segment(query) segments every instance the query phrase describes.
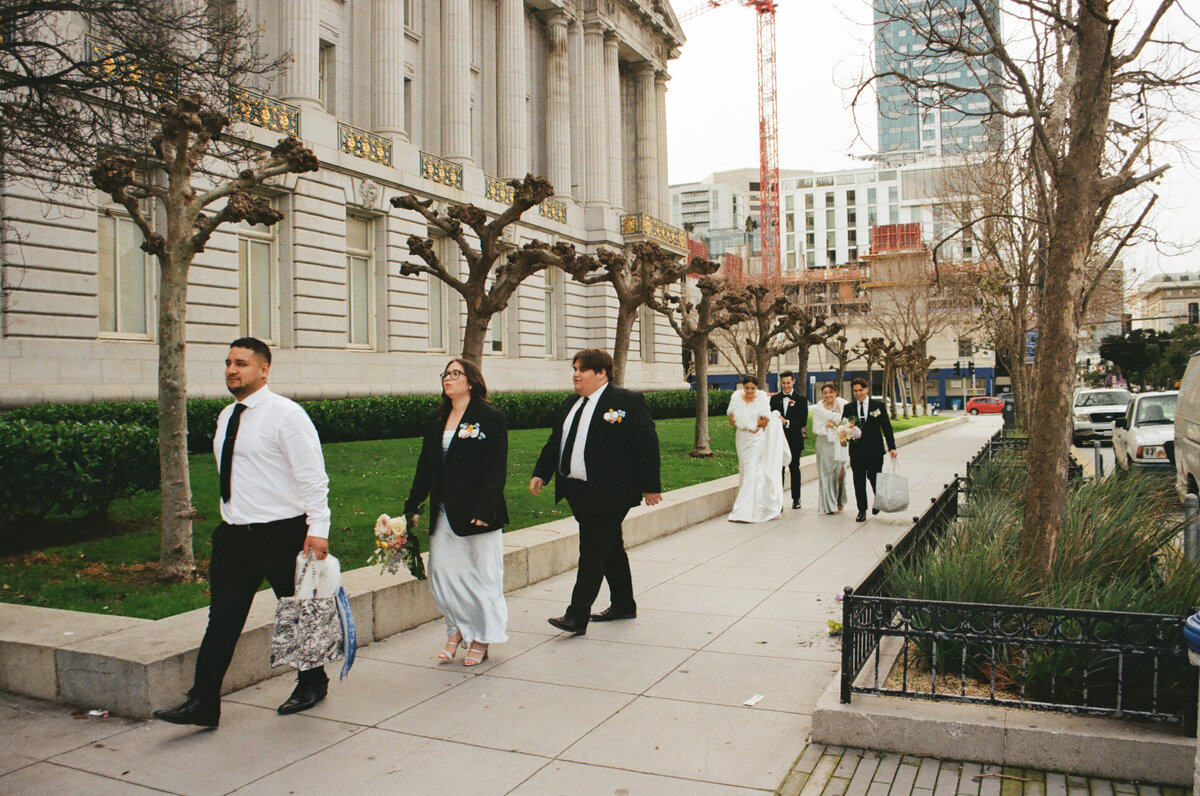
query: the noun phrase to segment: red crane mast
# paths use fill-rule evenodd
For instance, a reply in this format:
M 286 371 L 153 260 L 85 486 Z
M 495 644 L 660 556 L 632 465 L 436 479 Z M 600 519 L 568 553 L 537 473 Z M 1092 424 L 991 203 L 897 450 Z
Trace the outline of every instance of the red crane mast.
M 775 24 L 776 0 L 740 0 L 741 4 L 754 10 L 757 15 L 758 92 L 760 160 L 759 198 L 760 202 L 761 276 L 764 283 L 777 292 L 781 283 L 780 201 Z M 706 0 L 702 4 L 695 6 L 680 14 L 678 18 L 681 22 L 727 4 L 733 0 Z

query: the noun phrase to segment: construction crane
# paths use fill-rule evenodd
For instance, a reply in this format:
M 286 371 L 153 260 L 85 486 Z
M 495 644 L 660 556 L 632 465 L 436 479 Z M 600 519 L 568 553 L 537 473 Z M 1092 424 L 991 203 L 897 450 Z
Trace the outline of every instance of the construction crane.
M 781 281 L 780 211 L 780 184 L 779 179 L 775 16 L 777 0 L 737 0 L 740 4 L 755 11 L 757 15 L 758 91 L 760 154 L 760 173 L 759 190 L 760 206 L 761 268 L 763 281 L 774 290 L 778 291 Z M 728 4 L 735 0 L 707 0 L 681 13 L 677 18 L 682 22 Z

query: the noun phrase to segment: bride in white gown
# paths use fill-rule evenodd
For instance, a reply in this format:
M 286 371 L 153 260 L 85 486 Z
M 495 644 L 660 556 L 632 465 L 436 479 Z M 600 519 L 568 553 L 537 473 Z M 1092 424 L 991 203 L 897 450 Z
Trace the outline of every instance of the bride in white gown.
M 790 462 L 791 455 L 779 414 L 771 412 L 767 393 L 758 389 L 756 378 L 746 377 L 742 391 L 734 391 L 727 412 L 731 426 L 735 427 L 741 485 L 729 520 L 739 522 L 763 522 L 779 516 L 784 508 L 784 490 L 778 472 Z

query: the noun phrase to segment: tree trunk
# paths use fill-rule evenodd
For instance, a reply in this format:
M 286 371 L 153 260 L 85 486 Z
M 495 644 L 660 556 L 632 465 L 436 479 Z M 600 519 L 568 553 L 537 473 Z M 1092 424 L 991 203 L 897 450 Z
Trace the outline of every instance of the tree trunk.
M 159 580 L 190 581 L 196 577 L 192 539 L 192 520 L 195 515 L 191 494 L 187 444 L 186 383 L 186 322 L 187 266 L 178 252 L 169 252 L 159 256 L 161 274 L 158 330 L 159 336 L 158 387 L 157 402 L 159 417 L 158 433 L 161 491 L 161 531 L 158 576 Z
M 491 318 L 491 316 L 484 316 L 471 309 L 468 301 L 468 309 L 463 341 L 462 358 L 472 362 L 483 369 L 483 353 Z
M 796 385 L 803 394 L 807 395 L 809 347 L 809 345 L 805 344 L 797 347 L 797 351 L 799 356 L 799 364 L 795 372 L 795 379 Z
M 770 370 L 770 357 L 765 346 L 764 347 L 755 349 L 755 375 L 759 382 L 760 389 L 768 390 L 767 378 Z
M 708 336 L 704 335 L 703 340 L 694 343 L 691 347 L 695 369 L 695 424 L 694 445 L 688 456 L 695 458 L 705 458 L 712 457 L 713 453 L 710 446 L 707 378 L 708 368 Z
M 630 344 L 633 326 L 637 316 L 637 311 L 640 304 L 627 305 L 622 303 L 618 308 L 616 328 L 612 354 L 614 362 L 614 374 L 613 383 L 617 386 L 624 386 Z
M 1027 498 L 1021 538 L 1021 552 L 1029 572 L 1044 582 L 1052 571 L 1066 498 L 1068 458 L 1071 438 L 1072 396 L 1078 340 L 1078 313 L 1082 295 L 1083 271 L 1095 230 L 1105 138 L 1112 92 L 1107 1 L 1094 0 L 1091 9 L 1080 13 L 1075 43 L 1078 53 L 1077 82 L 1072 91 L 1070 144 L 1059 168 L 1056 183 L 1053 233 L 1049 241 L 1039 322 L 1039 339 L 1032 379 L 1037 388 L 1030 416 L 1046 420 L 1029 439 Z

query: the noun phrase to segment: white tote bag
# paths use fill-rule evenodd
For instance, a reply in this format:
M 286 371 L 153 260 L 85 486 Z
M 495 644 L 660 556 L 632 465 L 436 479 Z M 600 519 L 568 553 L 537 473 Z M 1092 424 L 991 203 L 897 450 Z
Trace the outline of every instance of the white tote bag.
M 898 461 L 894 458 L 889 457 L 890 461 L 885 470 L 876 476 L 874 503 L 873 509 L 884 512 L 899 512 L 907 509 L 909 502 L 909 487 L 907 478 L 899 474 Z

